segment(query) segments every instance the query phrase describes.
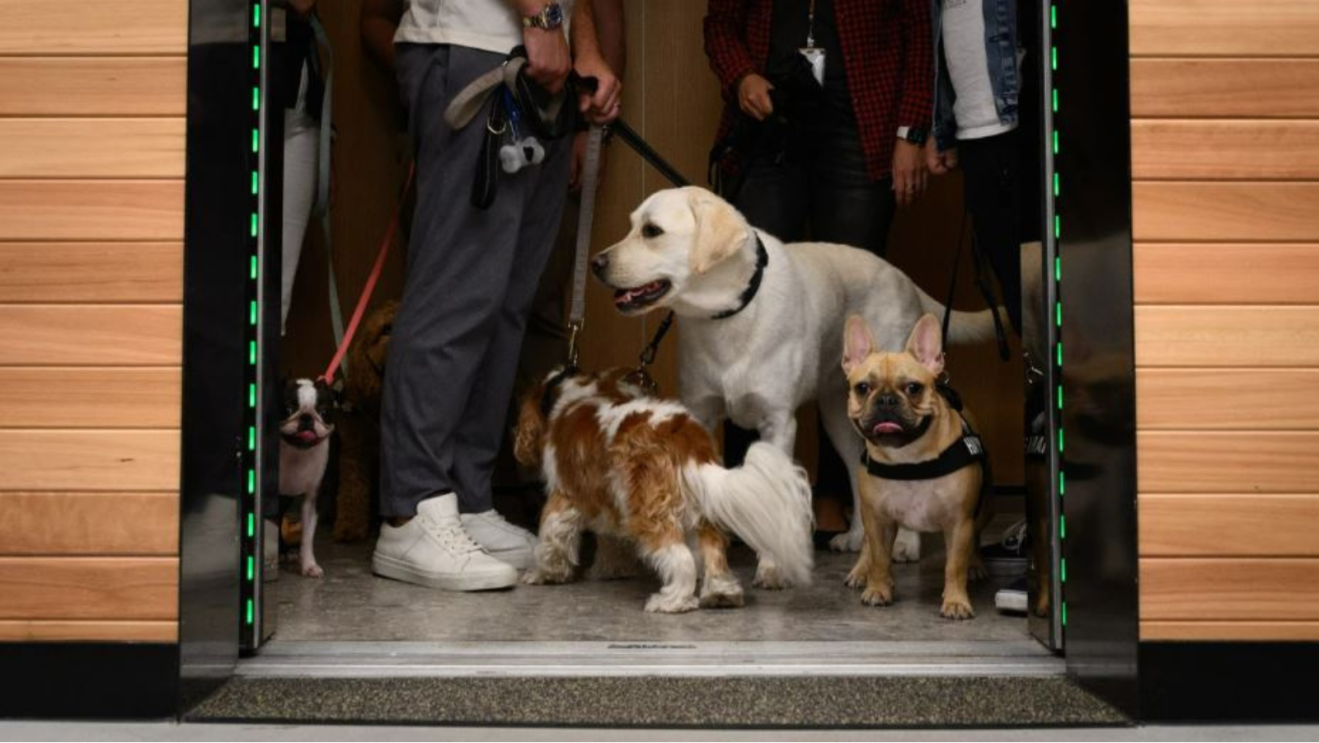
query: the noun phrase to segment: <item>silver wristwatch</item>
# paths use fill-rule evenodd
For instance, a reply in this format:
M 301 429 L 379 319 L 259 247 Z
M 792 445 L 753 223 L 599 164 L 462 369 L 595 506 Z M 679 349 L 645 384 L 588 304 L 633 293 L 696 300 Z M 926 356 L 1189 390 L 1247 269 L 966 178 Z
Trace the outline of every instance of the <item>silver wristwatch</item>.
M 522 17 L 523 26 L 528 28 L 555 29 L 560 28 L 564 20 L 564 15 L 562 7 L 558 2 L 549 2 L 538 14 Z

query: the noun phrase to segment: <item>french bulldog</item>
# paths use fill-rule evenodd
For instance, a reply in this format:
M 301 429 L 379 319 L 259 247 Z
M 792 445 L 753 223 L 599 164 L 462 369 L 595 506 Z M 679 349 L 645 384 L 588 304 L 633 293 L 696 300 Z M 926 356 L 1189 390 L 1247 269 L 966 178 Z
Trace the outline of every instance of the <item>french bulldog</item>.
M 863 588 L 862 603 L 881 607 L 894 601 L 894 588 L 890 570 L 893 545 L 899 526 L 918 532 L 943 532 L 947 551 L 941 616 L 950 619 L 970 619 L 975 615 L 967 590 L 968 575 L 977 578 L 985 573 L 977 548 L 979 530 L 989 518 L 988 503 L 980 504 L 985 474 L 983 445 L 967 434 L 975 428 L 969 412 L 956 410 L 939 385 L 944 366 L 940 323 L 932 314 L 924 314 L 914 326 L 903 352 L 881 352 L 863 318 L 850 316 L 845 327 L 843 368 L 849 382 L 848 418 L 865 443 L 868 459 L 857 466 L 865 539 L 859 560 L 846 578 L 848 587 Z M 886 465 L 914 465 L 931 462 L 960 446 L 967 446 L 966 463 L 956 470 L 928 479 L 905 479 L 909 475 L 924 477 L 921 470 L 886 469 Z M 874 469 L 883 469 L 890 477 L 875 476 Z M 956 459 L 943 460 L 957 466 Z
M 279 492 L 285 496 L 301 496 L 302 535 L 299 547 L 299 564 L 301 575 L 318 579 L 324 573 L 315 560 L 313 548 L 317 518 L 316 502 L 329 462 L 329 439 L 335 430 L 334 417 L 337 407 L 334 392 L 324 381 L 303 378 L 287 383 L 284 392 L 284 417 L 279 426 L 280 438 L 280 461 Z

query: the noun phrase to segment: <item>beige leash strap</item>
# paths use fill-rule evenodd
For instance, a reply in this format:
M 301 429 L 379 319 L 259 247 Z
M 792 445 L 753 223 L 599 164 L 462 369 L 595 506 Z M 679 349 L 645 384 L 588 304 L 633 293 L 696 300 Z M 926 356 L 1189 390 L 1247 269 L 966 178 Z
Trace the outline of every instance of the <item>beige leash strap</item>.
M 576 235 L 576 250 L 568 328 L 569 332 L 569 354 L 568 363 L 573 367 L 577 366 L 578 354 L 577 338 L 585 320 L 585 289 L 599 172 L 604 130 L 602 126 L 592 125 L 589 130 L 583 166 L 583 175 Z

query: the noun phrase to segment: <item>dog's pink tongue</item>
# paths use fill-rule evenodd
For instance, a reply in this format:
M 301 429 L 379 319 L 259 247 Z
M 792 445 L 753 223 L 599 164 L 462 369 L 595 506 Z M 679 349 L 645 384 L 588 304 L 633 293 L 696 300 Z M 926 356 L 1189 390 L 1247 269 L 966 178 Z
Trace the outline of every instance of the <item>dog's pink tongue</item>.
M 311 430 L 302 430 L 297 433 L 297 437 L 300 441 L 309 443 L 315 441 L 317 437 L 316 433 Z
M 890 434 L 901 433 L 903 429 L 900 425 L 894 422 L 885 421 L 875 425 L 873 431 L 877 434 Z

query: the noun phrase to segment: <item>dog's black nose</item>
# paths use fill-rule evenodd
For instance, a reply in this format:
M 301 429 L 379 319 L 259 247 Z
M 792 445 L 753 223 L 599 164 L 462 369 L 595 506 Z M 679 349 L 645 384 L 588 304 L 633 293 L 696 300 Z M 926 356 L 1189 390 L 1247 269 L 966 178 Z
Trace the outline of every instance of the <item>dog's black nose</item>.
M 303 414 L 299 416 L 298 422 L 300 428 L 307 428 L 309 429 L 314 427 L 314 418 L 309 414 Z
M 598 277 L 603 279 L 604 275 L 608 268 L 609 262 L 608 254 L 602 253 L 594 257 L 591 262 L 591 266 L 592 270 Z
M 877 401 L 879 406 L 887 408 L 897 407 L 899 402 L 897 396 L 894 394 L 884 394 L 879 397 Z

